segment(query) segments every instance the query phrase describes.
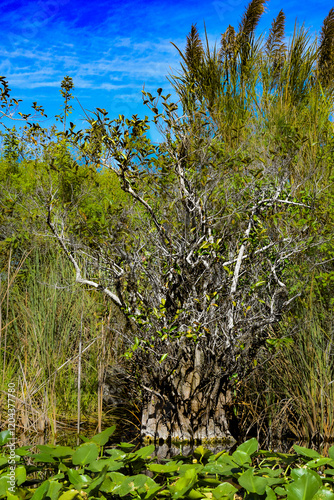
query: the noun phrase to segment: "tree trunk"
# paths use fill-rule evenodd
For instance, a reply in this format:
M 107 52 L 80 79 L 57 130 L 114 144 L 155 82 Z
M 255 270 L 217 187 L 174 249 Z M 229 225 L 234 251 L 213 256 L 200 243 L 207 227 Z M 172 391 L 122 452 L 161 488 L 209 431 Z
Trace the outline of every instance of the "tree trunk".
M 231 392 L 227 389 L 226 378 L 222 374 L 221 366 L 212 357 L 210 365 L 208 359 L 197 344 L 192 350 L 189 345 L 183 350 L 182 361 L 170 370 L 167 364 L 164 371 L 169 371 L 170 375 L 162 378 L 153 390 L 146 387 L 143 404 L 141 435 L 145 442 L 156 442 L 160 440 L 169 441 L 185 441 L 196 443 L 223 441 L 235 441 L 230 432 L 228 415 L 231 405 Z

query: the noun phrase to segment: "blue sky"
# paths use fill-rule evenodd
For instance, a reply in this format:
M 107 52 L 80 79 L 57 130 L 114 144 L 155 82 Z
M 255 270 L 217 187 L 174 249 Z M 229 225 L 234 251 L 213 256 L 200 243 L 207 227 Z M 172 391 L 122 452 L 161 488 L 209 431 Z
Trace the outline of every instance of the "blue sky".
M 0 61 L 0 74 L 7 77 L 14 97 L 22 99 L 21 111 L 27 112 L 33 100 L 44 106 L 49 119 L 42 124 L 48 126 L 54 123 L 54 115 L 59 113 L 62 101 L 59 91 L 61 80 L 66 75 L 72 76 L 75 87 L 74 93 L 84 108 L 90 110 L 99 107 L 107 109 L 112 117 L 122 114 L 130 116 L 136 112 L 142 117 L 147 113 L 141 102 L 141 91 L 143 87 L 152 92 L 161 87 L 168 92 L 172 90 L 165 77 L 170 71 L 178 69 L 180 58 L 171 41 L 183 50 L 192 23 L 196 23 L 202 36 L 205 21 L 210 43 L 219 42 L 221 33 L 231 24 L 237 28 L 248 0 L 227 0 L 205 1 L 147 0 L 143 2 L 132 0 L 117 1 L 111 0 L 0 0 L 0 30 L 1 34 Z M 323 21 L 333 4 L 326 0 L 289 1 L 284 5 L 279 0 L 272 0 L 267 3 L 266 11 L 259 26 L 258 33 L 269 30 L 272 20 L 283 6 L 286 16 L 286 35 L 291 35 L 296 17 L 300 23 L 304 22 L 314 36 L 320 29 Z M 84 114 L 78 104 L 74 101 L 75 110 L 71 118 L 80 128 Z

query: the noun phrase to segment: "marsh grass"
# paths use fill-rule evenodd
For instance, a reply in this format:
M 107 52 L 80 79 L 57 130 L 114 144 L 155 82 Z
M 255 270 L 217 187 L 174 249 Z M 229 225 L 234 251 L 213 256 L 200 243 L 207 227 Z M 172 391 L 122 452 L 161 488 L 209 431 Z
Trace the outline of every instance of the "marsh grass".
M 2 419 L 6 421 L 5 403 L 7 383 L 15 382 L 16 386 L 18 429 L 24 435 L 33 433 L 39 436 L 49 435 L 54 441 L 62 425 L 62 420 L 67 421 L 76 417 L 78 396 L 77 392 L 79 341 L 82 320 L 82 331 L 81 420 L 84 422 L 101 420 L 101 401 L 98 408 L 97 389 L 106 366 L 112 363 L 112 343 L 106 345 L 106 335 L 101 334 L 101 324 L 108 330 L 108 320 L 111 316 L 110 307 L 96 296 L 74 284 L 72 270 L 57 250 L 45 251 L 34 249 L 26 259 L 15 266 L 15 260 L 11 255 L 7 265 L 6 287 L 2 287 L 2 321 L 2 330 L 6 335 L 1 344 L 0 368 L 2 375 L 1 379 Z
M 333 318 L 325 314 L 321 304 L 312 301 L 305 305 L 305 314 L 303 318 L 304 328 L 302 324 L 295 338 L 296 349 L 283 349 L 280 361 L 273 364 L 273 373 L 282 389 L 285 396 L 291 401 L 287 413 L 287 424 L 292 433 L 300 439 L 305 439 L 310 442 L 334 441 L 334 339 Z
M 306 300 L 300 300 L 298 307 L 298 314 L 286 320 L 279 335 L 273 335 L 271 341 L 271 350 L 263 362 L 246 381 L 240 383 L 238 396 L 239 400 L 238 408 L 241 425 L 246 435 L 252 435 L 255 431 L 264 446 L 271 447 L 283 442 L 289 438 L 317 447 L 334 441 L 334 332 L 333 315 L 315 295 L 311 296 Z

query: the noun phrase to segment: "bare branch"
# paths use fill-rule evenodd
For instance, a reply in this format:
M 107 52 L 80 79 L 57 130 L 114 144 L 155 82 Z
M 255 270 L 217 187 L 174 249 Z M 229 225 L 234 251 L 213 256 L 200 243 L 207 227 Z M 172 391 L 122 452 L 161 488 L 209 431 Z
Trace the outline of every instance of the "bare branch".
M 75 269 L 76 273 L 76 282 L 86 285 L 91 286 L 101 291 L 111 298 L 112 301 L 119 306 L 122 307 L 123 305 L 120 299 L 112 292 L 107 288 L 100 284 L 93 281 L 89 280 L 83 278 L 78 264 L 74 258 L 71 251 L 67 248 L 63 240 L 59 235 L 54 225 L 51 220 L 51 205 L 48 211 L 47 223 L 57 240 L 66 255 L 73 265 Z

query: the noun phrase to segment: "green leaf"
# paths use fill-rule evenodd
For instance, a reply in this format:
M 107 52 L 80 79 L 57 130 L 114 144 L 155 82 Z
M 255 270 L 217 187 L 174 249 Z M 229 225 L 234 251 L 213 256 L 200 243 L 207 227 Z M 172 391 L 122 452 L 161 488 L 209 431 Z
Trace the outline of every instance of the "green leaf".
M 37 445 L 37 447 L 42 453 L 46 454 L 51 455 L 51 454 L 56 448 L 56 446 L 50 445 Z
M 124 466 L 123 462 L 119 461 L 116 461 L 111 458 L 107 459 L 102 459 L 91 462 L 87 468 L 89 470 L 93 472 L 100 472 L 106 465 L 108 471 L 116 471 L 120 469 Z
M 90 463 L 91 462 L 96 460 L 99 454 L 99 450 L 98 446 L 94 443 L 84 443 L 78 447 L 74 454 L 73 453 L 72 461 L 74 465 L 86 465 Z
M 87 493 L 91 493 L 93 492 L 97 493 L 98 490 L 100 485 L 102 484 L 106 476 L 107 468 L 106 466 L 101 472 L 91 483 L 87 489 Z
M 6 495 L 8 484 L 8 477 L 6 476 L 4 476 L 0 478 L 0 497 L 5 497 Z
M 52 500 L 57 500 L 59 496 L 59 491 L 62 489 L 63 485 L 64 484 L 60 483 L 57 481 L 50 479 L 49 482 L 50 483 L 49 486 L 48 490 L 47 495 Z
M 251 458 L 248 453 L 245 452 L 237 449 L 232 455 L 232 459 L 239 465 L 242 466 L 246 464 L 250 464 L 251 462 Z
M 110 478 L 107 476 L 100 487 L 100 492 L 107 493 L 111 493 L 113 490 L 115 486 L 114 482 L 112 482 Z
M 9 430 L 5 430 L 0 432 L 0 446 L 2 446 L 6 444 L 11 438 L 11 432 Z
M 152 454 L 155 450 L 155 446 L 154 445 L 151 445 L 144 447 L 135 452 L 134 455 L 138 458 L 142 458 L 142 459 L 146 458 Z
M 233 498 L 234 493 L 237 492 L 237 488 L 236 488 L 231 484 L 226 482 L 221 484 L 214 489 L 212 491 L 213 497 L 218 500 L 219 499 Z
M 290 473 L 292 479 L 297 480 L 301 477 L 305 475 L 314 477 L 318 483 L 320 488 L 321 484 L 322 484 L 320 476 L 314 471 L 303 467 L 301 468 L 292 469 Z
M 116 460 L 122 460 L 126 457 L 126 453 L 124 451 L 113 448 L 114 449 L 105 450 L 107 454 L 109 454 L 111 459 Z
M 118 446 L 122 451 L 124 451 L 128 452 L 130 450 L 128 449 L 134 448 L 135 445 L 128 443 L 121 442 Z
M 322 486 L 312 498 L 312 500 L 334 500 L 334 492 Z
M 207 458 L 212 455 L 212 453 L 211 451 L 207 449 L 202 446 L 200 446 L 196 448 L 193 453 L 195 457 L 200 459 L 205 458 Z
M 266 487 L 266 500 L 276 500 L 277 498 L 276 494 L 275 493 L 270 487 Z
M 57 446 L 55 449 L 50 452 L 50 456 L 51 455 L 54 457 L 60 458 L 69 457 L 73 455 L 74 451 L 72 448 L 65 446 Z
M 49 486 L 49 482 L 50 481 L 46 480 L 37 488 L 32 497 L 31 500 L 41 500 L 44 498 L 45 494 L 48 490 Z
M 303 456 L 311 458 L 320 458 L 321 456 L 319 453 L 314 450 L 308 449 L 308 448 L 295 445 L 293 445 L 295 452 Z
M 150 500 L 156 498 L 157 498 L 156 492 L 157 493 L 160 489 L 161 491 L 161 487 L 162 486 L 158 485 L 154 487 L 150 487 L 148 484 L 148 488 L 149 488 L 145 496 L 144 495 L 144 500 Z
M 7 494 L 7 500 L 20 500 L 20 498 L 16 495 L 15 495 L 8 491 Z
M 305 472 L 298 478 L 298 479 L 290 483 L 286 488 L 287 492 L 287 500 L 311 500 L 317 492 L 321 486 L 322 482 L 320 477 L 315 473 L 306 469 L 299 469 Z
M 187 494 L 187 498 L 189 498 L 189 500 L 198 500 L 203 499 L 203 493 L 195 489 L 191 489 Z
M 331 446 L 328 451 L 328 454 L 331 459 L 334 459 L 334 446 Z
M 278 486 L 280 487 L 275 488 L 275 494 L 285 497 L 286 497 L 287 493 L 285 488 Z
M 242 444 L 238 446 L 237 450 L 235 451 L 241 451 L 246 453 L 251 456 L 251 455 L 257 451 L 258 447 L 258 442 L 256 438 L 251 438 Z
M 55 461 L 53 457 L 52 456 L 45 453 L 42 453 L 38 454 L 32 455 L 33 460 L 36 462 L 47 463 L 55 463 Z
M 77 500 L 82 498 L 78 490 L 72 489 L 63 493 L 59 498 L 59 500 Z
M 70 483 L 77 489 L 81 489 L 82 485 L 87 482 L 83 480 L 82 477 L 78 471 L 74 469 L 68 469 L 67 473 Z
M 246 489 L 246 491 L 252 493 L 256 493 L 260 495 L 264 495 L 267 485 L 268 487 L 268 482 L 266 478 L 260 477 L 254 475 L 254 468 L 251 468 L 239 476 L 239 485 Z
M 143 474 L 139 474 L 135 476 L 123 477 L 122 483 L 118 487 L 113 490 L 113 492 L 122 497 L 127 495 L 131 492 L 138 490 L 142 490 L 143 493 L 146 490 L 145 485 L 150 478 L 149 478 Z M 156 483 L 155 484 L 156 487 Z
M 91 440 L 92 441 L 100 445 L 100 446 L 104 446 L 108 441 L 110 437 L 114 432 L 116 428 L 116 426 L 115 425 L 106 429 L 100 433 L 92 437 Z
M 191 468 L 186 471 L 183 477 L 179 478 L 173 485 L 169 485 L 168 488 L 172 494 L 172 498 L 179 498 L 185 495 L 188 491 L 192 489 L 197 480 L 197 474 L 195 468 Z
M 333 463 L 333 460 L 330 458 L 325 457 L 321 457 L 311 461 L 307 462 L 307 464 L 306 464 L 308 468 L 316 468 L 324 465 Z
M 17 466 L 15 470 L 15 476 L 17 483 L 18 486 L 25 482 L 26 478 L 26 470 L 25 466 Z
M 21 447 L 16 449 L 15 451 L 16 455 L 21 456 L 27 456 L 27 455 L 31 456 L 30 449 L 30 447 L 28 446 L 23 446 Z
M 178 464 L 174 463 L 170 463 L 170 464 L 163 465 L 159 464 L 150 464 L 147 466 L 148 470 L 153 471 L 151 472 L 165 474 L 172 473 L 178 471 L 180 467 Z
M 168 354 L 169 353 L 166 353 L 162 355 L 159 361 L 160 364 L 167 358 Z
M 228 465 L 223 464 L 215 462 L 211 462 L 207 464 L 206 464 L 203 470 L 201 471 L 204 473 L 221 475 L 222 476 L 230 476 L 234 473 L 232 472 L 240 471 L 236 464 L 232 462 L 232 464 L 228 466 Z

